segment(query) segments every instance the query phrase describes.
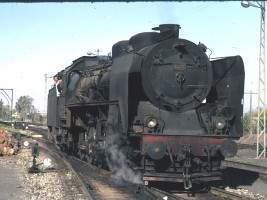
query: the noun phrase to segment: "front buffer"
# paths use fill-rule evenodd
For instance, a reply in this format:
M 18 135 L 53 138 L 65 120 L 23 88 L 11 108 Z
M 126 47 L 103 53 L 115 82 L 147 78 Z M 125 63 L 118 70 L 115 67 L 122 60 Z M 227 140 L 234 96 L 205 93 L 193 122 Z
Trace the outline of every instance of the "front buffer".
M 141 151 L 144 158 L 142 163 L 144 168 L 143 177 L 144 184 L 147 185 L 149 181 L 179 182 L 183 182 L 185 189 L 189 189 L 192 187 L 192 183 L 216 181 L 221 180 L 220 163 L 226 157 L 233 157 L 237 152 L 237 146 L 234 141 L 225 137 L 216 137 L 218 138 L 211 137 L 189 136 L 176 136 L 166 135 L 162 136 L 148 135 L 142 135 L 142 140 Z

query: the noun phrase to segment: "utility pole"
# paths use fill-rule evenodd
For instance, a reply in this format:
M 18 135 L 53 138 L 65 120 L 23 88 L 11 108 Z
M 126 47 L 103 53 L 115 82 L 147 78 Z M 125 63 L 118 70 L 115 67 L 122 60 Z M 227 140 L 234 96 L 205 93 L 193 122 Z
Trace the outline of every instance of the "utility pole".
M 266 109 L 265 82 L 265 30 L 265 1 L 261 1 L 261 6 L 260 4 L 261 12 L 260 35 L 260 45 L 259 66 L 259 83 L 258 94 L 259 92 L 258 99 L 258 108 L 257 137 L 257 158 L 266 157 Z
M 253 125 L 252 120 L 253 122 L 252 118 L 253 120 L 252 111 L 252 95 L 255 94 L 259 94 L 251 91 L 249 92 L 245 92 L 245 94 L 250 94 L 250 117 L 249 132 L 251 136 L 253 133 L 252 129 L 253 131 Z
M 256 158 L 266 157 L 266 116 L 265 118 L 266 110 L 265 89 L 265 1 L 261 1 L 260 3 L 257 1 L 252 1 L 257 3 L 255 4 L 249 1 L 242 1 L 241 4 L 243 7 L 247 8 L 251 6 L 254 7 L 259 8 L 261 9 L 260 30 L 260 45 L 259 66 L 259 80 L 258 89 L 258 106 L 257 111 L 258 109 L 257 130 L 257 153 Z
M 47 101 L 46 103 L 47 100 L 47 80 L 48 78 L 52 78 L 52 76 L 48 76 L 48 74 L 45 74 L 45 85 L 44 98 L 44 113 L 46 113 L 46 108 L 47 110 L 46 105 Z
M 44 98 L 44 114 L 46 111 L 46 98 L 47 84 L 47 74 L 45 74 L 45 85 Z
M 94 51 L 98 54 L 96 55 L 99 56 L 99 53 L 102 52 L 100 49 L 98 49 Z

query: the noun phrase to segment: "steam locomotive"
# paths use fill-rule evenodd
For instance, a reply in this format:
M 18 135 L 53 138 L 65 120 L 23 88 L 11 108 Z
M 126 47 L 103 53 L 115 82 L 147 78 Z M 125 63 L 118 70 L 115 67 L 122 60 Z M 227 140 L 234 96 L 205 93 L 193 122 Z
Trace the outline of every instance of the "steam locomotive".
M 77 59 L 68 67 L 57 74 L 62 81 L 62 90 L 59 95 L 56 87 L 50 89 L 48 96 L 47 123 L 50 132 L 61 149 L 93 164 L 107 166 L 112 170 L 127 166 L 135 172 L 140 172 L 140 181 L 145 184 L 155 181 L 172 182 L 182 182 L 186 189 L 190 189 L 193 183 L 221 180 L 220 164 L 223 159 L 235 156 L 237 152 L 237 146 L 234 140 L 240 138 L 243 133 L 242 126 L 244 83 L 244 65 L 241 56 L 224 57 L 212 60 L 206 54 L 207 47 L 200 43 L 198 45 L 188 40 L 179 38 L 179 32 L 180 26 L 175 24 L 161 24 L 150 32 L 145 32 L 134 35 L 130 39 L 117 42 L 112 48 L 112 56 L 84 56 Z

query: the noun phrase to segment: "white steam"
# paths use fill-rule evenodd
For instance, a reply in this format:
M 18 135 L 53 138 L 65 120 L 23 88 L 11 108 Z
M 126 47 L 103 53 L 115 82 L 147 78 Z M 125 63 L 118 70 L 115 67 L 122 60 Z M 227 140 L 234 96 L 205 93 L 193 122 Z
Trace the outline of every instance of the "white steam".
M 135 171 L 131 168 L 128 166 L 129 161 L 126 156 L 126 151 L 122 148 L 120 143 L 122 143 L 119 138 L 118 135 L 113 135 L 108 142 L 109 142 L 109 147 L 108 145 L 107 153 L 108 155 L 107 160 L 109 167 L 110 170 L 115 173 L 115 176 L 125 181 L 137 184 L 142 184 L 141 178 L 141 174 L 139 171 Z

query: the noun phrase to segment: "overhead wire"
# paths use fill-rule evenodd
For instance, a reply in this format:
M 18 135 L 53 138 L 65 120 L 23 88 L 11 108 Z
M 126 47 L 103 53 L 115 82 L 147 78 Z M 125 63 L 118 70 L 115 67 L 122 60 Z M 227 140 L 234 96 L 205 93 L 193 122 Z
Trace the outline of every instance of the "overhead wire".
M 218 2 L 206 2 L 204 3 L 203 3 L 189 10 L 188 10 L 180 16 L 179 15 L 179 19 L 182 19 L 187 17 L 191 15 L 201 11 L 215 4 L 216 3 Z

